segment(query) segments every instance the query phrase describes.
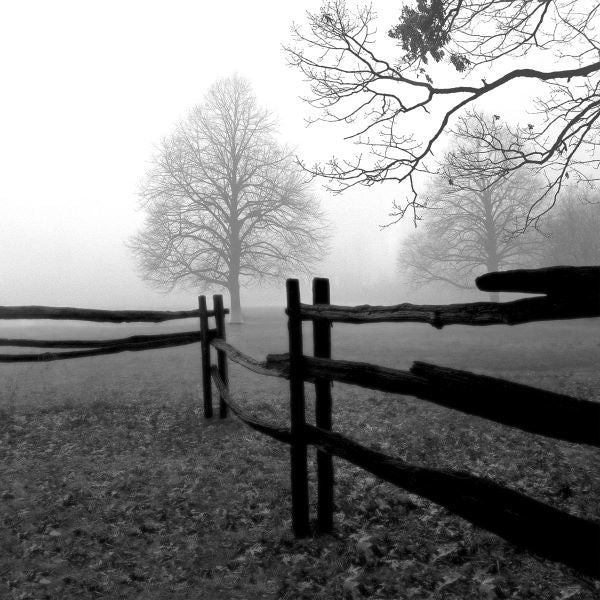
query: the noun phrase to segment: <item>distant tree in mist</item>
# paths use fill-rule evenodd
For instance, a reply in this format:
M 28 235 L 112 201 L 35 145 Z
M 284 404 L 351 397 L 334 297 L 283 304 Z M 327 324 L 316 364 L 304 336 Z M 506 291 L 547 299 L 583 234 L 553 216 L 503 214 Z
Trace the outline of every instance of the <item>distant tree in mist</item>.
M 202 104 L 194 108 L 186 119 L 180 122 L 171 136 L 163 140 L 141 187 L 141 202 L 147 216 L 142 230 L 131 240 L 130 245 L 145 279 L 160 288 L 169 289 L 180 286 L 200 289 L 226 288 L 230 296 L 232 322 L 241 322 L 240 286 L 248 282 L 281 277 L 288 273 L 303 271 L 325 251 L 326 228 L 306 175 L 297 165 L 291 152 L 276 141 L 274 119 L 269 111 L 259 106 L 248 81 L 236 76 L 216 81 L 208 91 Z
M 536 187 L 536 180 L 522 171 L 511 172 L 499 180 L 488 173 L 487 166 L 489 157 L 487 151 L 482 151 L 481 136 L 484 131 L 498 139 L 505 135 L 505 126 L 495 117 L 473 112 L 461 118 L 455 131 L 452 148 L 445 156 L 438 175 L 433 178 L 426 199 L 427 209 L 423 223 L 402 242 L 398 260 L 401 272 L 416 288 L 436 282 L 463 289 L 474 289 L 474 278 L 482 273 L 529 265 L 539 256 L 541 237 L 537 231 L 522 232 L 521 227 L 527 216 L 532 195 Z M 498 300 L 498 294 L 489 294 L 492 300 Z
M 567 198 L 550 213 L 543 226 L 546 237 L 544 244 L 543 262 L 547 265 L 568 265 L 579 266 L 600 265 L 600 198 L 594 199 L 585 195 L 580 195 Z

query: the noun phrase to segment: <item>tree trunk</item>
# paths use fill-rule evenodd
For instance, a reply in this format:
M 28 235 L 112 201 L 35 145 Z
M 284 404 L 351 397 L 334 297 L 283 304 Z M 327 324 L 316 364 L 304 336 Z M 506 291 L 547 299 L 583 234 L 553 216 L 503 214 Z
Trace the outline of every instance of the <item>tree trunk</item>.
M 232 279 L 229 284 L 228 289 L 230 297 L 230 323 L 244 323 L 241 307 L 240 294 L 240 289 L 239 282 L 236 277 L 235 281 Z

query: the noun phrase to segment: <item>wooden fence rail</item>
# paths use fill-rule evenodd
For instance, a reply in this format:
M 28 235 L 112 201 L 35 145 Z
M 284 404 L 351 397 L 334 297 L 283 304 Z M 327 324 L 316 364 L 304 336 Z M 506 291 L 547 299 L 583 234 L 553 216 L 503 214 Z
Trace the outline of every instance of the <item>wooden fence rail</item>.
M 59 348 L 84 348 L 68 352 L 53 352 L 18 354 L 0 354 L 0 363 L 41 362 L 80 358 L 119 353 L 127 351 L 137 351 L 173 347 L 202 341 L 202 327 L 200 331 L 188 331 L 164 334 L 138 335 L 115 339 L 93 340 L 49 340 L 0 338 L 0 347 Z M 57 320 L 77 320 L 118 323 L 131 322 L 160 322 L 201 316 L 201 310 L 177 311 L 142 311 L 122 310 L 118 311 L 60 307 L 32 306 L 2 306 L 0 310 L 0 320 L 52 319 Z M 204 332 L 207 344 L 221 332 L 216 328 L 211 329 L 207 327 Z M 206 311 L 206 317 L 216 316 L 214 311 Z M 221 307 L 222 316 L 230 311 Z
M 1 306 L 0 311 L 0 320 L 27 320 L 31 319 L 58 320 L 79 320 L 95 322 L 109 322 L 113 323 L 136 322 L 150 322 L 155 323 L 196 317 L 200 316 L 200 310 L 174 311 L 115 310 L 86 309 L 82 308 L 33 306 Z M 208 311 L 208 316 L 214 316 L 214 311 Z
M 590 296 L 585 301 L 575 302 L 569 297 L 541 297 L 522 299 L 504 303 L 482 302 L 442 305 L 415 305 L 408 303 L 391 306 L 364 306 L 301 305 L 301 315 L 303 320 L 325 320 L 331 322 L 358 324 L 362 323 L 403 322 L 426 323 L 440 329 L 448 325 L 515 325 L 539 321 L 600 317 L 600 299 L 596 296 Z
M 525 431 L 567 441 L 600 447 L 600 407 L 599 403 L 516 383 L 501 379 L 419 362 L 414 363 L 410 371 L 404 371 L 361 362 L 321 359 L 304 356 L 302 375 L 305 381 L 314 382 L 323 376 L 339 382 L 390 393 L 409 395 L 469 414 L 521 429 Z M 267 356 L 265 364 L 273 372 L 289 377 L 289 358 L 287 354 Z
M 412 396 L 533 433 L 582 444 L 600 447 L 600 407 L 598 403 L 474 373 L 418 362 L 407 372 L 371 364 L 331 359 L 331 323 L 420 322 L 439 327 L 452 324 L 491 325 L 600 316 L 600 267 L 579 268 L 559 267 L 548 269 L 487 274 L 476 281 L 484 290 L 544 293 L 543 297 L 505 302 L 423 306 L 413 305 L 347 307 L 330 305 L 328 280 L 320 279 L 313 281 L 313 305 L 301 304 L 298 280 L 287 281 L 287 307 L 290 353 L 268 356 L 265 362 L 255 360 L 226 342 L 224 327 L 209 343 L 219 352 L 219 366 L 210 366 L 203 376 L 214 381 L 222 402 L 251 428 L 291 446 L 292 526 L 297 537 L 309 534 L 307 445 L 317 447 L 317 531 L 332 531 L 334 472 L 331 457 L 339 457 L 407 490 L 420 495 L 536 554 L 568 565 L 584 574 L 600 578 L 600 523 L 552 507 L 501 484 L 468 473 L 438 470 L 415 466 L 368 448 L 332 431 L 331 381 Z M 287 378 L 290 382 L 290 429 L 281 428 L 250 416 L 233 401 L 225 376 L 227 358 L 259 374 Z M 316 427 L 305 422 L 304 382 L 314 383 L 316 392 Z M 301 321 L 313 321 L 313 357 L 304 356 Z M 215 312 L 221 301 L 215 299 Z

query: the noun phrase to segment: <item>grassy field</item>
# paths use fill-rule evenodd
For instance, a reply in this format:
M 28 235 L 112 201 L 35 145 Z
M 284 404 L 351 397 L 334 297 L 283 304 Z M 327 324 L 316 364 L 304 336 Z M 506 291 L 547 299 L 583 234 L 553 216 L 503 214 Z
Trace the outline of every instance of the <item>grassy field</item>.
M 194 346 L 51 363 L 0 366 L 0 598 L 9 600 L 97 598 L 182 599 L 268 599 L 272 598 L 479 599 L 529 598 L 590 600 L 600 595 L 599 583 L 580 577 L 566 568 L 521 551 L 424 500 L 381 482 L 340 460 L 336 464 L 336 535 L 299 541 L 290 536 L 288 448 L 255 433 L 236 420 L 204 422 L 200 409 L 199 347 Z M 416 464 L 466 470 L 495 479 L 572 513 L 600 519 L 600 459 L 596 450 L 529 435 L 412 399 L 336 385 L 333 392 L 335 429 L 372 446 Z M 441 331 L 422 325 L 335 326 L 333 338 L 333 356 L 405 368 L 415 359 L 468 369 L 600 401 L 600 324 L 597 320 L 483 328 L 449 327 Z M 231 390 L 254 414 L 285 425 L 287 413 L 287 382 L 258 376 L 231 366 Z M 249 310 L 245 326 L 228 326 L 229 340 L 257 358 L 288 349 L 282 310 Z M 88 326 L 60 324 L 31 327 L 3 325 L 0 337 L 106 337 L 194 328 L 195 321 L 157 326 Z

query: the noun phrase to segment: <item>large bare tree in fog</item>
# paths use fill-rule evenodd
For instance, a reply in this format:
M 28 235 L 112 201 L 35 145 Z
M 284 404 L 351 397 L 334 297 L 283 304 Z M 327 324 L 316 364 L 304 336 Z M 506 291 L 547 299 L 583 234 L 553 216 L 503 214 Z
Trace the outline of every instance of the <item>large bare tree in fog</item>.
M 526 225 L 537 221 L 554 203 L 566 180 L 582 179 L 596 183 L 600 157 L 598 150 L 600 119 L 600 5 L 594 0 L 418 0 L 404 4 L 397 23 L 387 33 L 397 43 L 395 51 L 383 50 L 376 38 L 376 17 L 370 5 L 350 10 L 343 0 L 326 0 L 319 11 L 308 15 L 307 24 L 294 27 L 295 46 L 288 47 L 289 61 L 300 69 L 310 83 L 312 94 L 306 99 L 317 111 L 318 119 L 341 123 L 351 129 L 347 136 L 362 148 L 360 156 L 350 160 L 333 159 L 310 170 L 328 179 L 335 190 L 361 184 L 369 186 L 381 181 L 408 182 L 410 192 L 405 202 L 395 202 L 392 219 L 400 219 L 408 208 L 421 208 L 418 172 L 436 171 L 432 158 L 448 128 L 466 109 L 501 101 L 497 93 L 518 93 L 519 103 L 526 99 L 515 84 L 526 83 L 539 99 L 529 107 L 531 116 L 519 126 L 512 128 L 509 139 L 482 139 L 492 159 L 488 162 L 489 176 L 501 179 L 508 171 L 535 168 L 544 176 L 544 183 L 531 200 Z
M 544 223 L 544 229 L 546 236 L 543 259 L 546 265 L 566 265 L 583 266 L 600 264 L 600 204 L 598 198 L 593 198 L 584 193 L 577 193 L 572 191 L 573 195 L 569 196 L 552 212 Z
M 499 140 L 507 135 L 506 128 L 498 119 L 478 113 L 471 113 L 461 119 L 455 132 L 453 149 L 445 155 L 440 174 L 435 177 L 428 191 L 424 226 L 405 238 L 400 248 L 399 263 L 401 270 L 416 287 L 436 282 L 464 289 L 473 289 L 475 276 L 486 272 L 527 265 L 538 255 L 542 237 L 535 231 L 520 232 L 528 211 L 531 197 L 536 187 L 536 180 L 522 171 L 515 171 L 498 180 L 488 175 L 487 162 L 493 159 L 482 146 L 483 131 Z M 491 294 L 491 300 L 498 300 L 498 294 Z
M 144 227 L 132 241 L 131 246 L 145 279 L 162 288 L 171 289 L 176 286 L 207 288 L 224 287 L 230 294 L 232 322 L 241 322 L 240 285 L 249 281 L 278 277 L 303 270 L 324 251 L 325 228 L 306 175 L 297 165 L 291 153 L 275 141 L 273 117 L 268 110 L 259 107 L 248 82 L 235 76 L 215 82 L 204 99 L 161 145 L 141 189 L 141 198 L 147 217 Z

